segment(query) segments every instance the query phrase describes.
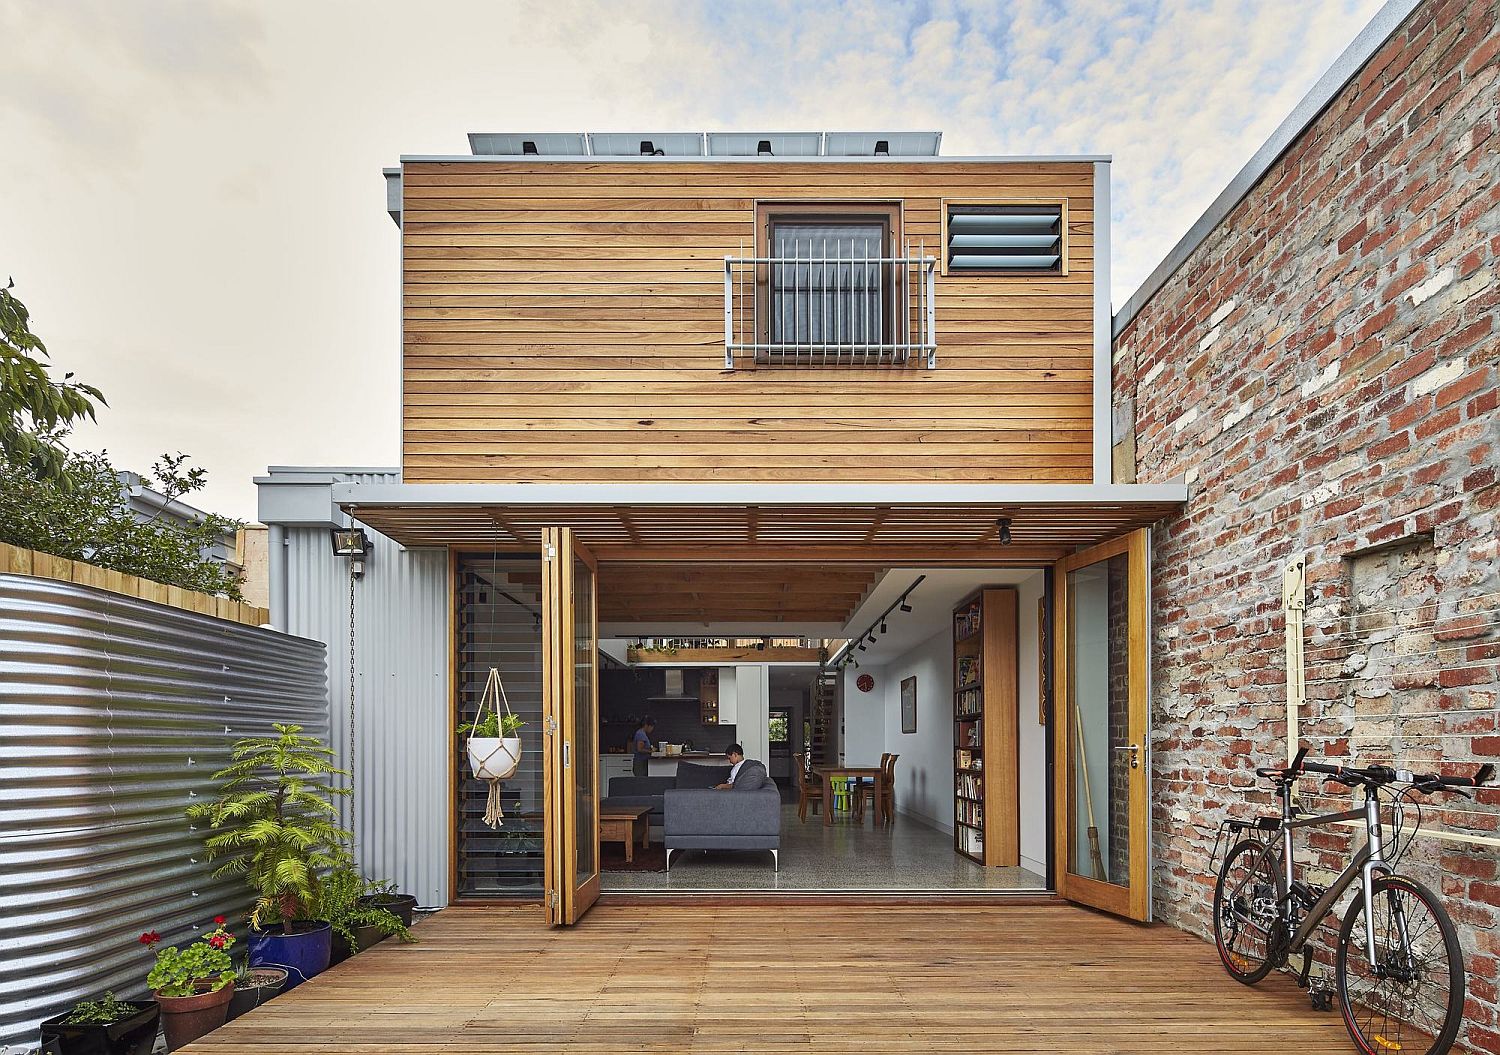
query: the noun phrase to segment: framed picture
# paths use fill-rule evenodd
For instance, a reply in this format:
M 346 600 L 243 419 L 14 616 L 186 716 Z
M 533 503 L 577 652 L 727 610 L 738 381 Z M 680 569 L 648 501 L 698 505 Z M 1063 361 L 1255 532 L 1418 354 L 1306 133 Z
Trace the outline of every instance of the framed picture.
M 900 688 L 901 692 L 901 708 L 902 730 L 903 734 L 914 734 L 917 730 L 916 705 L 916 677 L 912 676 L 902 680 Z
M 1038 642 L 1039 646 L 1038 661 L 1039 682 L 1038 689 L 1038 725 L 1046 726 L 1047 721 L 1047 705 L 1049 688 L 1048 665 L 1048 626 L 1046 600 L 1045 596 L 1038 599 Z

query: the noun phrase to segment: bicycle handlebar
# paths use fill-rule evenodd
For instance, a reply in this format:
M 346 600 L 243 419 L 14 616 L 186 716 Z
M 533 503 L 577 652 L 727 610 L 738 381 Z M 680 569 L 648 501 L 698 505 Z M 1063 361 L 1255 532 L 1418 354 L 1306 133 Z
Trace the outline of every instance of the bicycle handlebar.
M 1484 786 L 1494 780 L 1495 766 L 1489 763 L 1483 765 L 1470 777 L 1445 776 L 1438 774 L 1416 774 L 1382 765 L 1363 767 L 1340 766 L 1306 760 L 1308 748 L 1300 749 L 1292 763 L 1284 768 L 1260 767 L 1255 770 L 1258 776 L 1284 781 L 1293 780 L 1304 773 L 1321 774 L 1327 780 L 1348 786 L 1365 785 L 1382 786 L 1397 782 L 1410 783 L 1419 790 L 1432 791 Z

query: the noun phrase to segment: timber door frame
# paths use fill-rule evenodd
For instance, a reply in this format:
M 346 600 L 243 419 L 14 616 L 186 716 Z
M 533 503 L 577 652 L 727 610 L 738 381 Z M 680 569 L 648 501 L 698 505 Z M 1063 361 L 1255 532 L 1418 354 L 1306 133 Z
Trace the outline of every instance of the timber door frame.
M 1150 717 L 1150 604 L 1149 529 L 1139 529 L 1059 560 L 1053 568 L 1054 601 L 1053 626 L 1053 705 L 1051 731 L 1053 742 L 1054 858 L 1055 888 L 1059 897 L 1139 921 L 1151 920 L 1150 798 L 1151 786 Z M 1128 556 L 1128 743 L 1139 746 L 1139 765 L 1130 768 L 1128 841 L 1130 850 L 1128 875 L 1123 886 L 1084 875 L 1082 862 L 1072 869 L 1077 830 L 1072 818 L 1073 774 L 1071 762 L 1076 741 L 1070 696 L 1073 640 L 1070 632 L 1071 602 L 1068 573 L 1120 555 Z
M 566 526 L 543 529 L 543 625 L 542 629 L 544 757 L 544 908 L 549 925 L 571 925 L 583 916 L 600 896 L 598 813 L 599 809 L 597 611 L 597 561 Z M 574 559 L 590 568 L 589 640 L 591 689 L 586 720 L 594 739 L 584 746 L 573 743 L 579 722 L 575 659 L 577 635 Z M 577 884 L 579 855 L 577 803 L 574 798 L 574 766 L 588 764 L 593 774 L 591 793 L 592 874 Z

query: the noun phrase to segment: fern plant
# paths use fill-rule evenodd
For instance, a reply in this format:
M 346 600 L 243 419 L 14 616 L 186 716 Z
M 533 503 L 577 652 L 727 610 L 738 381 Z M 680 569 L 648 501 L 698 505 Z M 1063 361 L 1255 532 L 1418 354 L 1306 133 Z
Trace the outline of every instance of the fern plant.
M 257 896 L 250 923 L 260 930 L 280 922 L 284 933 L 292 933 L 292 923 L 317 907 L 321 874 L 348 863 L 349 833 L 337 825 L 337 809 L 331 796 L 349 794 L 349 789 L 331 785 L 331 778 L 348 775 L 331 762 L 334 752 L 315 738 L 303 735 L 301 726 L 275 724 L 273 736 L 242 739 L 234 745 L 231 764 L 214 775 L 222 783 L 218 799 L 188 808 L 189 818 L 206 822 L 216 832 L 205 841 L 208 857 L 223 860 L 214 876 L 241 875 Z
M 360 898 L 379 889 L 381 885 L 368 882 L 352 865 L 343 865 L 321 877 L 317 907 L 318 917 L 330 923 L 334 932 L 342 937 L 354 953 L 360 950 L 357 928 L 372 927 L 383 935 L 396 935 L 401 942 L 414 943 L 417 939 L 397 915 L 385 909 L 360 904 Z

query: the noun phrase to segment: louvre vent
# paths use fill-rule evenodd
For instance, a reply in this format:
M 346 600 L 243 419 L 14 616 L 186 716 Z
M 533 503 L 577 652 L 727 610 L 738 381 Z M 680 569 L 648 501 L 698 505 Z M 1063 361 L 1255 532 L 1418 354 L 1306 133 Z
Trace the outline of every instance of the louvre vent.
M 1031 273 L 1058 273 L 1062 272 L 1064 225 L 1062 204 L 1033 204 L 987 205 L 948 205 L 946 261 L 948 271 L 975 271 Z

